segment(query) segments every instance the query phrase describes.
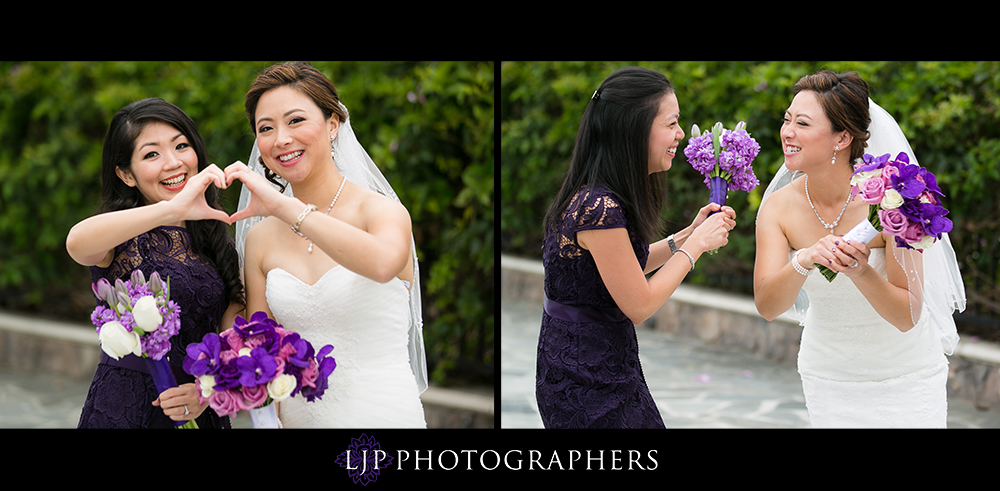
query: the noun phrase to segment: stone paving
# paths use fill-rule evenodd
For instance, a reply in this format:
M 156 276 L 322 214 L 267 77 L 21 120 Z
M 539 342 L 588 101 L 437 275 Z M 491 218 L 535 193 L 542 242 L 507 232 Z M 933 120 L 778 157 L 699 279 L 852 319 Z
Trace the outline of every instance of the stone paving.
M 638 329 L 638 338 L 641 364 L 653 397 L 667 428 L 810 428 L 799 377 L 794 363 L 775 362 L 759 356 L 647 329 Z M 534 381 L 535 351 L 541 312 L 538 302 L 503 300 L 501 311 L 501 428 L 542 428 L 534 398 Z M 949 397 L 948 428 L 1000 428 L 1000 412 L 977 410 L 969 400 Z

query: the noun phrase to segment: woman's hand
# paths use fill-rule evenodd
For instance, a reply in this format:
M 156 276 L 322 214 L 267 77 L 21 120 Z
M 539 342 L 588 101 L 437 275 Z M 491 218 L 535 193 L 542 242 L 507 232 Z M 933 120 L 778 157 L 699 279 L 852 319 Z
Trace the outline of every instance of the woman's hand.
M 255 216 L 273 216 L 282 199 L 287 197 L 275 189 L 270 182 L 241 162 L 237 161 L 225 168 L 224 179 L 227 186 L 237 179 L 249 190 L 251 197 L 245 209 L 239 211 L 228 217 L 231 224 L 243 219 Z
M 850 278 L 864 272 L 868 263 L 868 258 L 870 251 L 866 245 L 857 241 L 849 242 L 841 236 L 829 235 L 822 238 L 811 247 L 800 253 L 799 257 L 801 262 L 807 262 L 804 266 L 808 269 L 812 269 L 814 264 L 823 265 L 834 272 L 847 274 Z
M 720 211 L 730 216 L 734 221 L 736 215 L 734 210 L 728 206 L 722 206 L 716 203 L 709 203 L 709 204 L 701 208 L 695 217 L 691 224 L 690 229 L 693 230 L 699 226 L 707 219 L 710 214 Z M 735 222 L 733 222 L 733 227 L 735 226 Z
M 685 245 L 699 246 L 703 247 L 702 251 L 708 251 L 717 249 L 728 244 L 729 231 L 736 227 L 736 212 L 730 207 L 711 203 L 701 209 L 692 224 L 694 230 L 687 240 Z M 715 211 L 720 212 L 711 215 Z
M 165 415 L 176 421 L 182 421 L 193 420 L 200 416 L 208 406 L 208 401 L 204 405 L 200 405 L 196 387 L 194 383 L 188 383 L 163 391 L 159 396 L 152 404 L 161 407 Z
M 222 190 L 227 187 L 225 175 L 215 164 L 211 164 L 196 175 L 189 178 L 184 188 L 168 202 L 171 208 L 180 220 L 198 220 L 213 219 L 229 223 L 229 215 L 224 211 L 213 208 L 206 202 L 204 193 L 212 183 Z

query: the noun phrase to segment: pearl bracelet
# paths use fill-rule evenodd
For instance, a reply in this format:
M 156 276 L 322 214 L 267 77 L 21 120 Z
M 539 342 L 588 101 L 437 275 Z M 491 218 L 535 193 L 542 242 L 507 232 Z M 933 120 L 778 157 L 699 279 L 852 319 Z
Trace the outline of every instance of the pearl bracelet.
M 814 269 L 808 269 L 802 266 L 797 259 L 799 253 L 802 249 L 796 251 L 793 255 L 791 262 L 795 271 L 804 276 L 808 276 Z
M 695 263 L 692 256 L 686 251 L 683 249 L 677 249 L 678 252 L 681 252 L 685 254 L 689 259 L 691 264 L 691 268 L 690 271 L 693 271 L 695 268 Z
M 296 222 L 291 226 L 292 230 L 297 234 L 302 235 L 299 231 L 302 222 L 307 215 L 318 208 L 315 205 L 309 204 L 297 218 Z

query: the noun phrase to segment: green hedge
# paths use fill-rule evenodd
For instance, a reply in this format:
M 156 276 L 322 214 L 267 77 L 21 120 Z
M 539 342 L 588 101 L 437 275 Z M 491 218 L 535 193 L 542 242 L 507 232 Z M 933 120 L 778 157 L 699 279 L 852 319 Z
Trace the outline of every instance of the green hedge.
M 729 202 L 737 211 L 739 224 L 723 253 L 703 257 L 690 282 L 751 294 L 755 243 L 753 222 L 762 192 L 782 162 L 779 134 L 782 116 L 792 98 L 792 86 L 800 77 L 824 69 L 857 72 L 870 83 L 872 98 L 894 116 L 907 136 L 921 164 L 935 173 L 947 196 L 946 202 L 956 229 L 951 234 L 969 296 L 968 316 L 987 317 L 987 328 L 978 332 L 996 336 L 1000 314 L 1000 225 L 997 195 L 1000 181 L 1000 62 L 505 62 L 501 64 L 501 251 L 529 257 L 540 257 L 541 220 L 566 171 L 581 116 L 594 90 L 613 70 L 631 64 L 662 71 L 675 85 L 687 141 L 692 123 L 706 129 L 718 120 L 730 128 L 741 120 L 762 147 L 754 169 L 762 185 L 752 193 L 731 192 Z M 668 203 L 663 213 L 670 232 L 688 225 L 695 210 L 707 203 L 708 191 L 680 152 L 668 174 Z
M 115 112 L 128 103 L 147 97 L 161 97 L 182 107 L 198 125 L 212 161 L 222 167 L 248 157 L 253 137 L 243 111 L 243 96 L 256 74 L 274 62 L 0 62 L 0 307 L 48 314 L 86 322 L 93 304 L 88 271 L 71 260 L 65 251 L 65 236 L 72 225 L 95 212 L 99 203 L 101 151 L 106 128 Z M 426 345 L 435 380 L 441 383 L 471 376 L 492 383 L 494 298 L 493 294 L 494 64 L 490 62 L 314 62 L 337 86 L 350 112 L 356 133 L 411 213 L 422 272 Z M 240 190 L 236 186 L 224 192 L 227 210 L 234 212 Z

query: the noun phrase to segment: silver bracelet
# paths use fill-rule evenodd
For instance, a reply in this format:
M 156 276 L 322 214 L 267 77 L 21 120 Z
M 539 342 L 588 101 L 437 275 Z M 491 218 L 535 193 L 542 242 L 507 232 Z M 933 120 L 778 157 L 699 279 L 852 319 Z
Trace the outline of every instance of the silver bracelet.
M 667 242 L 671 251 L 672 254 L 676 254 L 678 252 L 678 248 L 674 240 L 674 234 L 671 234 L 671 235 L 667 237 Z
M 791 262 L 795 271 L 804 276 L 808 276 L 814 269 L 807 269 L 800 264 L 797 259 L 799 253 L 802 249 L 796 251 L 793 255 Z
M 688 252 L 683 249 L 677 249 L 678 252 L 681 252 L 685 254 L 689 259 L 691 263 L 691 267 L 690 271 L 693 271 L 695 268 L 695 262 L 692 257 Z

